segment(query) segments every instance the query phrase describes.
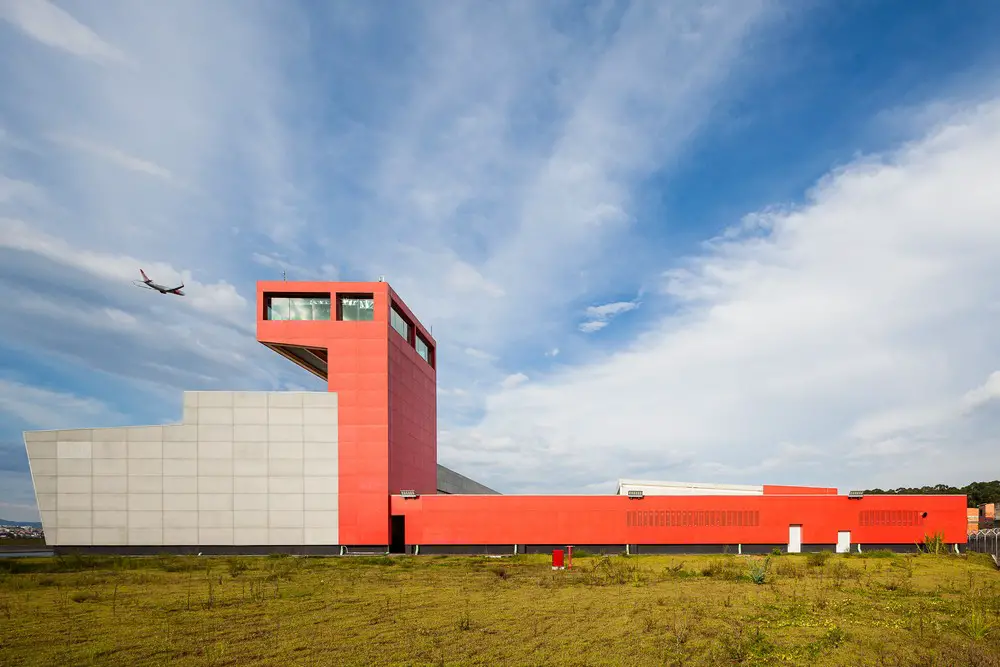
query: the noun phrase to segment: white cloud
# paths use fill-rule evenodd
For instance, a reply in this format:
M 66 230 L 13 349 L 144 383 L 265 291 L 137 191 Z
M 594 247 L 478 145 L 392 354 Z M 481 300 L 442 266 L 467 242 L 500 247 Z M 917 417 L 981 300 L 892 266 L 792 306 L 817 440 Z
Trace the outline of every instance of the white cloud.
M 0 378 L 0 410 L 14 417 L 30 427 L 46 429 L 69 428 L 78 428 L 88 425 L 99 426 L 119 422 L 122 416 L 100 401 L 92 398 L 36 387 Z
M 355 234 L 329 242 L 330 249 L 345 243 L 374 259 L 363 266 L 369 274 L 384 273 L 418 313 L 463 347 L 475 346 L 492 352 L 516 338 L 530 339 L 559 321 L 570 327 L 574 316 L 567 304 L 589 293 L 596 284 L 634 276 L 635 267 L 598 259 L 612 251 L 633 218 L 632 185 L 678 153 L 703 121 L 708 105 L 726 93 L 725 85 L 738 65 L 743 40 L 767 19 L 766 2 L 687 3 L 667 10 L 656 4 L 634 3 L 624 9 L 605 4 L 582 17 L 572 38 L 556 27 L 544 4 L 502 5 L 474 13 L 457 5 L 435 10 L 426 47 L 412 63 L 412 74 L 423 83 L 387 126 L 368 138 L 385 157 L 377 161 L 372 178 L 361 182 L 375 202 L 362 207 Z M 368 231 L 377 227 L 400 242 L 385 256 L 383 238 Z M 541 126 L 524 124 L 533 113 L 546 121 Z
M 5 344 L 27 352 L 126 378 L 153 399 L 170 401 L 175 406 L 179 389 L 213 388 L 266 387 L 277 385 L 282 375 L 296 372 L 255 342 L 253 305 L 228 282 L 204 283 L 192 279 L 190 271 L 179 271 L 167 263 L 142 261 L 129 257 L 76 249 L 62 239 L 34 230 L 19 221 L 0 218 L 0 250 L 6 271 L 0 273 L 0 289 L 8 295 L 4 306 L 19 314 L 6 323 L 2 333 Z M 133 287 L 140 266 L 158 282 L 174 284 L 185 283 L 185 297 L 166 296 Z
M 28 203 L 38 203 L 43 197 L 42 190 L 32 183 L 10 178 L 0 174 L 0 204 L 8 204 L 22 201 Z
M 116 308 L 105 308 L 104 312 L 108 319 L 115 325 L 124 329 L 132 329 L 138 325 L 138 319 L 132 315 Z
M 638 307 L 638 303 L 634 302 L 613 302 L 602 305 L 588 307 L 585 314 L 592 319 L 608 319 Z
M 59 144 L 77 149 L 107 160 L 127 170 L 150 175 L 169 181 L 174 179 L 173 174 L 166 168 L 154 163 L 128 154 L 116 148 L 74 137 L 58 137 L 53 137 L 53 141 Z
M 558 347 L 554 348 L 553 348 L 545 353 L 545 356 L 552 357 L 554 357 L 558 355 L 560 351 Z
M 481 361 L 495 361 L 497 357 L 496 356 L 482 350 L 475 348 L 469 347 L 464 350 L 465 354 L 474 359 Z
M 884 438 L 898 438 L 894 440 L 882 440 L 883 443 L 899 443 L 901 434 L 914 433 L 961 419 L 982 408 L 1000 397 L 1000 372 L 992 372 L 983 384 L 959 396 L 948 396 L 944 402 L 927 404 L 910 405 L 875 414 L 861 419 L 850 431 L 851 435 L 864 441 L 880 440 Z
M 762 212 L 747 230 L 722 235 L 668 274 L 663 294 L 674 302 L 655 327 L 625 348 L 581 367 L 566 368 L 489 397 L 486 415 L 475 427 L 450 433 L 446 448 L 471 448 L 501 467 L 493 475 L 516 480 L 521 470 L 564 468 L 568 483 L 578 473 L 586 484 L 637 461 L 650 470 L 667 465 L 687 478 L 712 477 L 755 482 L 774 481 L 851 485 L 939 482 L 964 483 L 982 476 L 981 462 L 995 450 L 999 357 L 995 334 L 1000 327 L 1000 286 L 994 278 L 1000 257 L 1000 202 L 987 185 L 1000 177 L 1000 102 L 978 107 L 891 155 L 867 157 L 833 172 L 816 185 L 805 204 Z M 503 453 L 510 440 L 522 444 L 516 456 Z M 791 442 L 805 456 L 790 456 Z
M 523 384 L 529 380 L 528 376 L 519 372 L 517 373 L 508 375 L 501 383 L 501 387 L 506 390 L 514 388 Z
M 163 283 L 177 284 L 184 283 L 188 294 L 187 301 L 179 302 L 215 316 L 225 316 L 248 331 L 252 331 L 253 323 L 245 317 L 248 303 L 246 299 L 237 293 L 233 286 L 223 281 L 212 284 L 206 284 L 193 280 L 189 271 L 179 271 L 170 265 L 159 262 L 149 262 L 126 256 L 117 256 L 75 248 L 62 239 L 35 230 L 23 221 L 0 217 L 0 247 L 32 254 L 87 273 L 102 280 L 123 285 L 139 278 L 140 267 L 154 280 Z
M 118 49 L 105 41 L 92 30 L 55 4 L 46 0 L 1 0 L 0 5 L 0 19 L 5 19 L 31 37 L 48 46 L 59 49 L 83 58 L 101 62 L 127 62 L 125 55 Z
M 994 371 L 987 379 L 983 385 L 970 391 L 963 396 L 961 401 L 962 411 L 964 412 L 977 409 L 996 399 L 1000 398 L 1000 371 Z
M 608 322 L 601 320 L 594 320 L 582 323 L 578 326 L 580 330 L 585 333 L 592 333 L 600 330 L 607 326 Z
M 318 269 L 307 268 L 296 264 L 279 255 L 255 252 L 250 256 L 254 262 L 265 267 L 280 270 L 284 273 L 287 279 L 294 280 L 336 281 L 339 277 L 339 271 L 334 265 L 326 263 L 321 265 Z
M 614 302 L 596 306 L 591 306 L 586 309 L 586 315 L 589 319 L 579 325 L 580 330 L 586 333 L 594 332 L 604 328 L 609 324 L 611 320 L 621 314 L 638 308 L 640 304 L 636 301 L 629 301 L 625 302 Z

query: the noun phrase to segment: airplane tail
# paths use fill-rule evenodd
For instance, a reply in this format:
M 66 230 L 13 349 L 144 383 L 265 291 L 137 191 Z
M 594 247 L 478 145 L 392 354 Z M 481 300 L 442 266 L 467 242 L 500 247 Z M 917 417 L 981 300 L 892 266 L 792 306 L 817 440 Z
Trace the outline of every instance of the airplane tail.
M 150 280 L 146 274 L 145 274 L 144 270 L 140 268 L 140 273 L 142 277 L 145 282 L 150 282 Z

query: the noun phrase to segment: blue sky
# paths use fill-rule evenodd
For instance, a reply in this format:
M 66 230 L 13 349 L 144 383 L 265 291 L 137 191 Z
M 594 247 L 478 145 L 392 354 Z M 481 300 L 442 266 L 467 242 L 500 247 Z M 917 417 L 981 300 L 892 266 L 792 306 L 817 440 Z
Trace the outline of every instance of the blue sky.
M 183 389 L 321 388 L 315 381 L 254 342 L 254 281 L 277 278 L 367 280 L 384 274 L 438 339 L 440 461 L 505 492 L 611 492 L 618 476 L 744 483 L 808 483 L 853 488 L 973 481 L 997 446 L 1000 355 L 995 333 L 1000 322 L 1000 199 L 993 188 L 1000 173 L 1000 47 L 994 37 L 1000 9 L 994 2 L 598 2 L 409 3 L 179 2 L 166 3 L 0 0 L 0 289 L 6 302 L 0 337 L 0 517 L 36 517 L 21 432 L 25 429 L 176 421 Z M 160 282 L 186 281 L 188 298 L 166 298 L 131 287 L 140 266 Z

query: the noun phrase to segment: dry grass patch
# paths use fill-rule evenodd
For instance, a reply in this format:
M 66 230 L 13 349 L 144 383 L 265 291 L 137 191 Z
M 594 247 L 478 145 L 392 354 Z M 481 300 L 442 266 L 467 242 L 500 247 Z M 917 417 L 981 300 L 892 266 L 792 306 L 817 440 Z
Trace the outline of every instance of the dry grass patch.
M 0 564 L 0 665 L 92 664 L 262 665 L 267 664 L 593 664 L 608 665 L 831 664 L 999 666 L 1000 574 L 980 554 L 865 557 L 825 556 L 623 556 L 574 558 L 574 570 L 553 572 L 546 557 L 243 558 L 201 557 L 33 559 Z

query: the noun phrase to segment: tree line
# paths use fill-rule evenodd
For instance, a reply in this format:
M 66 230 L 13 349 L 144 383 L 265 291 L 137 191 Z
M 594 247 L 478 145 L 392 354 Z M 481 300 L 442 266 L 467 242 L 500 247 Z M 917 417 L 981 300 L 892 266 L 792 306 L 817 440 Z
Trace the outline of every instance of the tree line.
M 931 486 L 913 487 L 903 487 L 885 490 L 879 488 L 864 490 L 865 495 L 918 495 L 949 494 L 968 495 L 968 507 L 976 507 L 981 504 L 990 503 L 1000 503 L 1000 480 L 973 482 L 963 487 L 957 487 L 941 484 Z

